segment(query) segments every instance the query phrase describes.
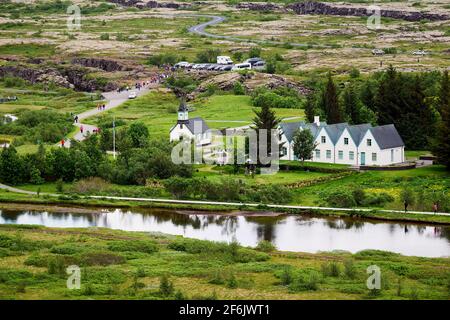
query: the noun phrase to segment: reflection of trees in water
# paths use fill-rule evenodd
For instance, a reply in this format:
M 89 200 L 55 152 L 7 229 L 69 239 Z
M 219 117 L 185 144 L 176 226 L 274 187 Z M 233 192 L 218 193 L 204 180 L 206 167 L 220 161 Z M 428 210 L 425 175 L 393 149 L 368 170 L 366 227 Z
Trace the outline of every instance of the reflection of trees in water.
M 247 222 L 256 224 L 256 233 L 258 241 L 264 240 L 274 242 L 276 238 L 276 225 L 282 222 L 286 222 L 286 216 L 282 215 L 277 216 L 263 217 L 253 217 L 247 216 L 245 218 Z
M 70 221 L 66 224 L 68 227 L 72 220 L 77 220 L 81 219 L 88 222 L 92 225 L 96 220 L 99 214 L 91 213 L 82 213 L 60 212 L 33 211 L 23 211 L 5 210 L 1 210 L 0 215 L 4 220 L 8 222 L 12 222 L 16 223 L 19 218 L 23 216 L 26 217 L 34 217 L 41 218 L 42 222 L 44 222 L 42 219 L 44 214 L 47 214 L 50 219 L 59 222 Z
M 237 217 L 233 216 L 216 215 L 204 214 L 206 215 L 198 214 L 186 214 L 169 211 L 157 211 L 153 212 L 140 213 L 148 217 L 153 218 L 156 223 L 160 223 L 169 222 L 175 226 L 180 226 L 184 227 L 189 226 L 195 229 L 202 229 L 207 228 L 210 224 L 214 224 L 222 227 L 222 233 L 228 234 L 235 233 L 238 226 L 238 221 Z
M 325 219 L 327 220 L 323 223 L 327 226 L 332 229 L 346 230 L 350 229 L 359 230 L 363 228 L 366 222 L 360 221 L 361 220 L 347 219 Z

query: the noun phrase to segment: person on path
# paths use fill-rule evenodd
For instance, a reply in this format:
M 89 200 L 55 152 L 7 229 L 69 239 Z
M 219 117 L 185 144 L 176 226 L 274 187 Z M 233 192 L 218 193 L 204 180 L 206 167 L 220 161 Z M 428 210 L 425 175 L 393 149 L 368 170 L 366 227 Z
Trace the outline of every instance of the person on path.
M 78 123 L 78 116 L 75 116 L 74 121 L 76 123 Z
M 407 212 L 408 204 L 408 202 L 406 201 L 404 201 L 404 206 L 405 214 Z
M 433 212 L 436 214 L 438 211 L 438 204 L 435 202 L 433 205 Z
M 63 138 L 61 141 L 61 147 L 65 148 L 64 147 L 65 145 L 65 141 Z
M 80 126 L 80 131 L 82 135 L 84 130 L 83 126 Z

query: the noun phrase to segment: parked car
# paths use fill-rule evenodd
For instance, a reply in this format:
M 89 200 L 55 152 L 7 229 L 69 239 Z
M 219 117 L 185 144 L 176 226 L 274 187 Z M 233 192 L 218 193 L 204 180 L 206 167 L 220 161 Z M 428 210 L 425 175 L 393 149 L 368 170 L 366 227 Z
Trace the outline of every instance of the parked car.
M 253 66 L 254 64 L 259 62 L 264 61 L 264 60 L 258 57 L 252 57 L 254 58 L 250 58 L 244 61 L 244 63 L 249 63 Z
M 214 64 L 209 65 L 206 69 L 207 70 L 211 71 L 215 69 L 216 65 Z
M 259 61 L 255 63 L 252 66 L 253 69 L 261 70 L 264 69 L 266 64 L 265 61 Z
M 252 67 L 250 63 L 239 63 L 241 64 L 237 64 L 233 66 L 231 70 L 235 71 L 247 69 L 251 69 L 251 67 Z
M 135 91 L 131 91 L 130 93 L 129 91 L 128 99 L 135 99 L 137 97 L 137 93 Z
M 233 67 L 233 65 L 225 65 L 227 66 L 222 66 L 220 69 L 220 71 L 231 71 Z
M 182 61 L 177 63 L 173 66 L 176 68 L 187 68 L 191 66 L 191 64 L 190 63 L 185 61 Z
M 217 56 L 217 64 L 221 64 L 228 65 L 233 64 L 233 62 L 229 56 Z
M 418 51 L 413 51 L 412 54 L 415 55 L 420 55 L 422 56 L 427 54 L 427 52 L 423 50 L 416 50 Z
M 385 53 L 383 50 L 379 49 L 373 49 L 372 52 L 373 55 L 384 55 Z

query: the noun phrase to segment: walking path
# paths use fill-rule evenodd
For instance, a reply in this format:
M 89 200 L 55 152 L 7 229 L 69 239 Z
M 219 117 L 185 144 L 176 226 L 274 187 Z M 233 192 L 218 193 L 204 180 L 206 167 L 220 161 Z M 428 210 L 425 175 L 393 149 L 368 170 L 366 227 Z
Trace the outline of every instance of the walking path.
M 105 105 L 105 109 L 100 110 L 96 108 L 86 111 L 82 113 L 78 114 L 78 123 L 74 123 L 79 129 L 72 139 L 77 141 L 81 141 L 85 139 L 89 133 L 92 133 L 97 127 L 93 125 L 82 123 L 82 120 L 86 119 L 93 116 L 97 115 L 103 112 L 119 106 L 128 100 L 128 96 L 131 90 L 132 91 L 136 92 L 137 96 L 140 96 L 148 92 L 154 86 L 150 85 L 144 87 L 139 90 L 135 89 L 126 91 L 119 92 L 115 91 L 102 93 L 103 96 L 107 102 Z M 64 147 L 71 147 L 70 138 L 65 141 Z M 80 130 L 81 126 L 83 127 L 83 134 Z
M 258 207 L 262 205 L 258 203 L 228 202 L 211 201 L 189 200 L 162 199 L 158 198 L 139 198 L 129 197 L 107 196 L 84 196 L 85 198 L 96 199 L 123 200 L 122 201 L 150 202 L 159 203 L 188 204 L 211 205 L 216 205 L 236 207 L 237 206 Z M 377 210 L 366 208 L 346 208 L 324 207 L 306 206 L 288 205 L 264 204 L 265 207 L 276 209 L 292 209 L 315 210 L 331 211 L 352 212 L 372 212 L 395 213 L 404 214 L 404 211 L 400 210 L 395 210 L 383 209 Z M 4 189 L 13 192 L 33 195 L 37 195 L 37 193 L 32 191 L 24 190 L 1 184 L 0 185 L 0 189 Z M 440 212 L 436 213 L 432 212 L 412 211 L 408 211 L 407 214 L 444 216 L 450 216 L 450 213 Z M 60 196 L 57 194 L 41 193 L 41 195 L 56 196 Z

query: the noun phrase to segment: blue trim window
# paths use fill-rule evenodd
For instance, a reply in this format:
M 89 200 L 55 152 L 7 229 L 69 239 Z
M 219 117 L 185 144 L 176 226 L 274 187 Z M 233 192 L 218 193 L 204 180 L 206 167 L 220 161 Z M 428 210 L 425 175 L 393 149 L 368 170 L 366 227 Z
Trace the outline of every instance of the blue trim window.
M 321 143 L 326 143 L 326 136 L 321 136 Z
M 367 139 L 367 146 L 372 146 L 372 140 L 371 139 Z
M 375 162 L 377 161 L 377 153 L 372 153 L 372 161 Z
M 350 160 L 354 160 L 354 151 L 349 151 L 349 158 Z
M 339 150 L 341 151 L 338 151 L 338 156 L 339 160 L 343 160 L 343 151 Z
M 331 159 L 331 150 L 326 150 L 326 157 L 327 159 Z
M 348 138 L 344 138 L 344 144 L 347 145 L 349 144 L 349 139 Z
M 320 159 L 320 151 L 321 150 L 317 149 L 315 151 L 315 158 Z

